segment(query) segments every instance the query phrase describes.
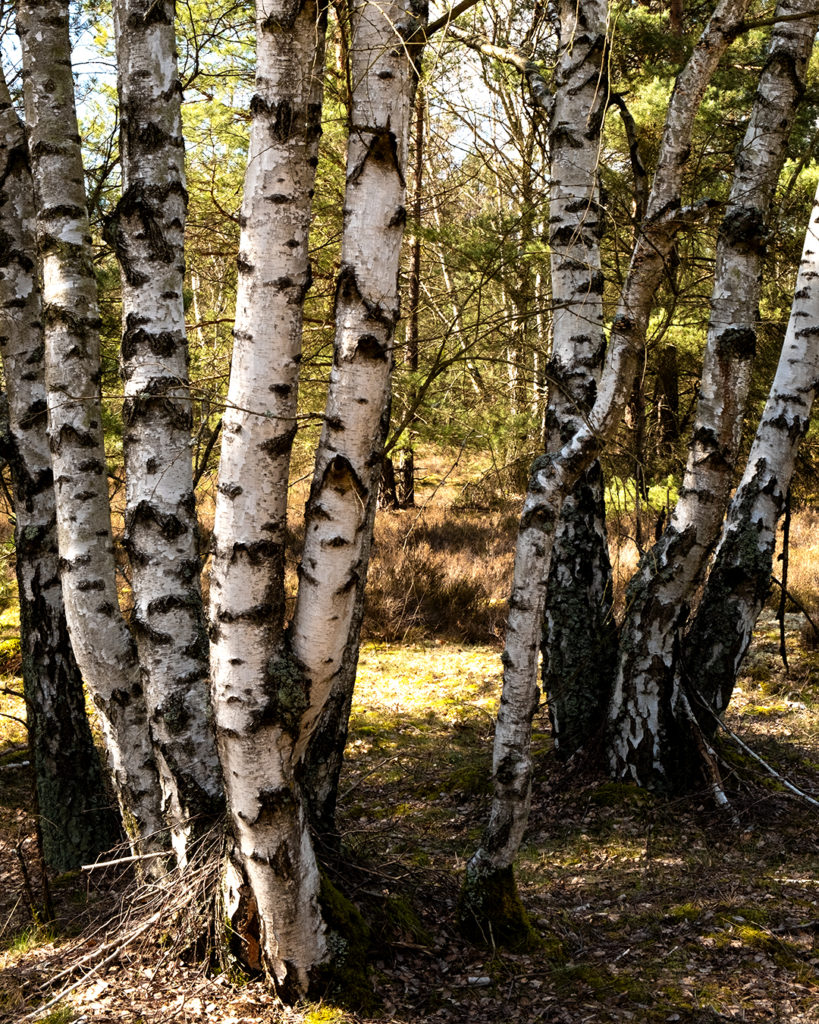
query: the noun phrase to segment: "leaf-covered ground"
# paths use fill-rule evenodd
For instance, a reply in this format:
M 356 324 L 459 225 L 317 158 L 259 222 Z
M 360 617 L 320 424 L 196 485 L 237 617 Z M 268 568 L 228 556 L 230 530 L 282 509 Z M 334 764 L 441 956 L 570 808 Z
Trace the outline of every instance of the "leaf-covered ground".
M 516 1024 L 542 1022 L 819 1022 L 819 832 L 816 808 L 798 800 L 730 740 L 722 743 L 723 773 L 739 824 L 716 812 L 705 794 L 671 804 L 592 776 L 582 764 L 560 766 L 551 755 L 545 715 L 540 712 L 535 733 L 537 776 L 530 829 L 517 871 L 524 902 L 543 937 L 543 949 L 521 955 L 467 945 L 455 932 L 454 911 L 464 862 L 476 847 L 488 808 L 490 748 L 500 665 L 498 649 L 430 643 L 407 646 L 371 644 L 364 647 L 341 797 L 345 860 L 334 876 L 371 924 L 371 975 L 378 1004 L 357 1015 L 341 1008 L 332 992 L 321 1003 L 291 1011 L 280 1007 L 262 984 L 233 968 L 205 970 L 203 948 L 179 939 L 196 925 L 169 897 L 141 889 L 131 916 L 106 925 L 106 916 L 129 905 L 127 868 L 52 880 L 56 920 L 48 925 L 32 923 L 17 847 L 28 870 L 35 905 L 43 901 L 33 835 L 28 768 L 8 766 L 25 760 L 24 735 L 12 721 L 6 731 L 0 771 L 0 1020 L 16 1022 L 79 979 L 82 983 L 41 1017 L 53 1023 L 148 1024 L 160 1022 L 232 1024 L 371 1021 Z M 762 622 L 729 719 L 729 726 L 793 784 L 819 797 L 819 651 L 808 647 L 800 616 L 788 616 L 790 674 L 785 676 L 778 656 L 778 631 L 769 614 Z M 158 911 L 160 921 L 120 949 L 121 939 Z M 20 714 L 8 695 L 3 710 Z

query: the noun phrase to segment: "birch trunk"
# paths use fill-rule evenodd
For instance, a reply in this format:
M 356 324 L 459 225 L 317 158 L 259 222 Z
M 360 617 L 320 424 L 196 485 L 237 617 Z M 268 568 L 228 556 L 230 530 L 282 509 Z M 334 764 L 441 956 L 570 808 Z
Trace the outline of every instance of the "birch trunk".
M 808 426 L 819 383 L 819 195 L 818 191 L 808 227 L 789 322 L 778 367 L 741 481 L 732 500 L 706 588 L 684 645 L 679 685 L 693 692 L 693 706 L 698 709 L 703 701 L 717 716 L 723 713 L 729 702 L 739 666 L 750 642 L 753 627 L 768 595 L 776 543 L 777 523 L 782 515 L 801 440 Z M 704 727 L 713 732 L 714 722 L 704 715 Z
M 549 228 L 554 315 L 552 356 L 547 371 L 551 383 L 546 413 L 546 451 L 555 453 L 574 434 L 594 403 L 605 347 L 603 332 L 603 280 L 600 252 L 604 215 L 599 202 L 597 178 L 603 120 L 608 100 L 607 3 L 603 0 L 579 6 L 572 0 L 560 4 L 561 51 L 557 69 L 555 101 L 550 122 L 550 205 Z M 558 757 L 568 758 L 600 729 L 610 692 L 616 635 L 611 609 L 612 585 L 603 499 L 604 485 L 600 464 L 593 463 L 564 502 L 553 549 L 544 618 L 542 644 L 542 677 Z
M 113 774 L 128 832 L 138 849 L 162 849 L 163 843 L 158 778 L 149 736 L 148 719 L 135 649 L 119 609 L 108 500 L 107 469 L 103 442 L 100 397 L 99 319 L 71 70 L 68 7 L 60 0 L 22 1 L 18 13 L 18 29 L 23 49 L 25 106 L 35 193 L 37 239 L 43 263 L 43 305 L 49 433 L 56 493 L 59 552 L 66 614 L 75 656 L 100 713 Z
M 629 272 L 612 327 L 605 363 L 595 403 L 587 420 L 558 453 L 535 460 L 519 528 L 505 650 L 502 692 L 493 752 L 493 798 L 489 821 L 480 846 L 468 863 L 462 905 L 462 920 L 490 921 L 498 916 L 498 885 L 504 892 L 514 885 L 510 871 L 528 820 L 531 786 L 530 738 L 532 717 L 538 705 L 537 678 L 539 639 L 555 532 L 565 496 L 596 457 L 620 421 L 630 393 L 630 387 L 645 340 L 652 299 L 681 221 L 680 189 L 694 118 L 708 83 L 745 10 L 747 0 L 721 0 L 677 80 L 668 111 L 645 221 L 633 252 Z
M 19 589 L 21 643 L 29 744 L 34 770 L 44 859 L 56 871 L 74 870 L 118 842 L 118 823 L 110 807 L 101 768 L 86 715 L 82 680 L 70 645 L 60 582 L 52 466 L 48 444 L 41 299 L 38 278 L 33 189 L 25 135 L 0 71 L 0 287 L 0 346 L 8 400 L 8 421 L 4 430 L 3 453 L 11 467 L 15 520 L 16 569 Z
M 680 498 L 664 535 L 643 560 L 627 591 L 628 614 L 621 630 L 620 654 L 609 715 L 610 736 L 608 755 L 612 773 L 655 788 L 671 790 L 689 785 L 699 759 L 692 755 L 689 722 L 676 720 L 673 696 L 674 663 L 693 592 L 702 579 L 708 557 L 719 536 L 738 452 L 755 346 L 761 264 L 770 210 L 819 19 L 809 0 L 787 0 L 778 9 L 781 14 L 812 12 L 810 17 L 776 25 L 735 170 L 730 198 L 718 239 L 710 319 L 696 419 Z
M 332 722 L 320 722 L 327 705 L 337 722 L 335 765 L 339 767 L 358 655 L 363 588 L 366 580 L 384 441 L 388 425 L 394 332 L 399 313 L 398 275 L 404 226 L 408 143 L 427 6 L 409 0 L 380 4 L 359 1 L 352 6 L 351 76 L 352 96 L 341 263 L 336 294 L 336 330 L 333 369 L 311 491 L 306 510 L 306 528 L 297 601 L 290 633 L 292 653 L 309 678 L 309 704 L 302 719 L 297 755 L 306 757 L 308 773 L 323 790 L 318 803 L 334 802 L 338 768 L 316 774 L 311 769 Z M 312 753 L 307 748 L 318 726 Z
M 426 100 L 422 89 L 418 87 L 416 91 L 415 103 L 413 189 L 412 194 L 412 220 L 414 224 L 414 234 L 410 242 L 410 263 L 408 292 L 409 310 L 406 328 L 404 362 L 411 374 L 417 374 L 419 363 L 419 325 L 422 269 L 421 262 L 422 251 L 421 236 L 423 208 L 424 130 Z M 401 508 L 415 507 L 415 470 L 413 440 L 414 434 L 412 429 L 417 418 L 415 414 L 407 427 L 407 440 L 401 451 L 399 471 L 398 502 Z M 416 401 L 414 377 L 407 403 L 412 406 Z
M 180 103 L 182 89 L 176 67 L 173 0 L 116 0 L 113 7 L 118 62 L 122 196 L 110 225 L 121 270 L 123 319 L 122 364 L 126 390 L 123 409 L 126 480 L 126 545 L 132 568 L 133 620 L 164 803 L 178 862 L 185 864 L 189 840 L 208 829 L 224 805 L 217 753 L 208 712 L 208 651 L 203 618 L 191 452 L 191 412 L 183 296 L 186 197 Z
M 326 7 L 311 0 L 259 0 L 256 11 L 257 67 L 250 150 L 242 212 L 235 342 L 223 438 L 215 523 L 211 597 L 212 674 L 216 730 L 239 862 L 252 892 L 232 909 L 234 927 L 254 902 L 261 932 L 261 959 L 285 996 L 306 994 L 314 968 L 329 956 L 318 899 L 320 882 L 296 774 L 295 745 L 306 700 L 304 673 L 283 649 L 284 551 L 290 453 L 295 432 L 303 298 L 310 284 L 308 234 L 320 132 Z

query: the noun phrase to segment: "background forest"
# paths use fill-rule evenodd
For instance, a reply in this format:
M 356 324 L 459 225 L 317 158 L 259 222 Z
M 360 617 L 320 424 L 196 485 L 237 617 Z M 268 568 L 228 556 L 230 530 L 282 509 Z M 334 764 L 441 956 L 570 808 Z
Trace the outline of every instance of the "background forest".
M 401 318 L 395 332 L 391 408 L 363 614 L 361 652 L 338 802 L 337 837 L 314 829 L 317 854 L 329 878 L 352 902 L 323 912 L 351 945 L 350 962 L 370 964 L 371 980 L 327 981 L 317 1002 L 286 1010 L 242 956 L 225 955 L 209 907 L 217 880 L 212 856 L 174 886 L 134 877 L 128 863 L 90 872 L 49 870 L 38 851 L 23 698 L 11 475 L 5 466 L 0 591 L 4 690 L 0 760 L 2 868 L 0 1013 L 10 1021 L 349 1021 L 387 1017 L 401 1021 L 817 1021 L 817 793 L 819 789 L 819 433 L 815 413 L 798 452 L 769 595 L 725 718 L 735 738 L 710 736 L 696 784 L 656 794 L 600 772 L 599 741 L 556 757 L 545 701 L 534 716 L 532 821 L 514 871 L 531 930 L 508 950 L 499 932 L 463 933 L 462 875 L 483 834 L 492 796 L 491 750 L 520 514 L 533 462 L 550 443 L 549 401 L 560 386 L 554 360 L 552 157 L 556 144 L 531 71 L 547 92 L 560 89 L 560 15 L 552 4 L 482 1 L 448 24 L 433 6 L 414 95 L 406 170 L 406 224 L 400 259 Z M 699 104 L 680 181 L 680 203 L 701 213 L 678 229 L 654 294 L 644 347 L 629 383 L 624 417 L 600 456 L 613 591 L 609 621 L 622 625 L 630 608 L 628 582 L 668 525 L 681 492 L 700 393 L 722 217 L 771 39 L 773 7 L 752 4 Z M 184 294 L 202 585 L 207 603 L 239 279 L 244 179 L 250 143 L 257 35 L 252 4 L 178 2 L 176 20 L 187 195 Z M 609 6 L 606 88 L 596 168 L 603 322 L 614 320 L 647 209 L 674 84 L 713 12 L 713 2 L 640 0 Z M 104 432 L 120 605 L 133 615 L 133 567 L 125 541 L 128 414 L 121 355 L 123 301 L 116 235 L 122 186 L 114 29 L 108 2 L 71 8 L 74 73 L 100 316 Z M 313 467 L 332 370 L 352 102 L 351 6 L 329 7 L 321 132 L 309 242 L 312 281 L 304 305 L 297 420 L 291 457 L 284 573 L 287 618 L 294 616 Z M 766 228 L 750 389 L 733 479 L 736 486 L 765 406 L 789 322 L 805 232 L 819 181 L 819 66 L 812 52 Z M 21 61 L 13 5 L 2 8 L 2 57 L 13 102 L 21 109 Z

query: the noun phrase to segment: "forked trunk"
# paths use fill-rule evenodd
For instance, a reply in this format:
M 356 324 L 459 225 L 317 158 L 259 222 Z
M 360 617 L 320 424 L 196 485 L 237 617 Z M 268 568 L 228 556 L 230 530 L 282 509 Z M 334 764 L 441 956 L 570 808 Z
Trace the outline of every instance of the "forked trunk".
M 191 453 L 191 411 L 183 295 L 186 197 L 180 104 L 181 88 L 176 67 L 173 0 L 116 0 L 113 7 L 117 46 L 121 136 L 122 195 L 110 227 L 121 269 L 123 319 L 122 362 L 125 384 L 123 411 L 126 478 L 126 545 L 131 562 L 134 603 L 133 621 L 164 804 L 178 862 L 185 864 L 190 839 L 205 832 L 225 805 L 218 761 L 209 714 L 208 652 L 203 617 Z
M 779 11 L 784 14 L 812 12 L 810 17 L 776 25 L 735 171 L 729 202 L 718 239 L 711 313 L 697 412 L 681 495 L 665 534 L 643 560 L 627 591 L 627 615 L 621 629 L 621 645 L 610 711 L 609 763 L 614 776 L 633 779 L 642 785 L 671 790 L 691 784 L 698 762 L 687 719 L 679 722 L 674 703 L 674 667 L 692 596 L 702 577 L 722 524 L 737 457 L 755 347 L 762 256 L 771 203 L 786 152 L 787 144 L 819 18 L 811 0 L 781 3 Z
M 146 708 L 135 648 L 119 609 L 108 499 L 107 465 L 103 443 L 100 392 L 99 317 L 71 68 L 68 6 L 60 0 L 22 1 L 18 11 L 18 29 L 23 49 L 25 107 L 35 193 L 37 239 L 43 263 L 43 304 L 49 431 L 56 495 L 59 550 L 66 615 L 75 656 L 100 714 L 114 778 L 129 835 L 139 849 L 162 850 L 164 843 L 157 770 L 151 747 Z
M 60 581 L 52 466 L 48 443 L 41 298 L 38 277 L 33 188 L 25 136 L 0 71 L 0 234 L 5 240 L 0 255 L 0 344 L 8 401 L 8 422 L 3 425 L 3 455 L 11 467 L 15 520 L 16 570 L 19 590 L 22 667 L 30 751 L 34 770 L 44 858 L 50 868 L 61 872 L 80 867 L 117 842 L 119 833 L 116 816 L 109 804 L 101 768 L 86 714 L 82 681 L 69 640 Z
M 644 344 L 652 300 L 680 224 L 680 189 L 694 118 L 707 84 L 731 38 L 732 29 L 741 18 L 747 3 L 721 0 L 679 77 L 669 105 L 658 163 L 643 227 L 632 257 L 630 269 L 613 325 L 597 398 L 589 416 L 559 452 L 535 460 L 519 528 L 505 650 L 503 684 L 493 752 L 493 797 L 489 822 L 479 848 L 468 863 L 461 918 L 490 921 L 499 909 L 494 898 L 499 882 L 511 884 L 511 867 L 526 828 L 531 795 L 530 725 L 538 703 L 537 678 L 539 640 L 554 538 L 565 495 L 569 492 L 619 424 Z
M 259 0 L 256 13 L 257 67 L 249 159 L 245 178 L 234 351 L 224 425 L 214 536 L 215 543 L 211 585 L 211 620 L 213 695 L 217 736 L 236 843 L 234 858 L 248 885 L 239 880 L 233 890 L 237 901 L 228 907 L 233 927 L 247 943 L 246 927 L 258 929 L 262 962 L 285 996 L 306 994 L 314 971 L 329 955 L 319 903 L 320 878 L 307 827 L 296 771 L 295 746 L 307 700 L 305 675 L 284 649 L 284 551 L 290 454 L 295 433 L 303 300 L 310 283 L 308 235 L 320 132 L 326 7 L 314 0 Z

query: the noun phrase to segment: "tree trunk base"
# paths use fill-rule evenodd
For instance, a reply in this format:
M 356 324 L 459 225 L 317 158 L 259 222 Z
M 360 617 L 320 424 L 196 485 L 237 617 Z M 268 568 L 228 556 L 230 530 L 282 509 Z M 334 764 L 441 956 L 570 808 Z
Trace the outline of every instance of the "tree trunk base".
M 470 866 L 467 867 L 466 877 L 459 896 L 457 914 L 460 931 L 467 940 L 479 946 L 497 946 L 519 952 L 534 950 L 543 947 L 543 940 L 531 923 L 518 893 L 512 867 L 496 870 Z
M 369 976 L 368 957 L 371 945 L 371 931 L 357 907 L 340 892 L 322 872 L 320 896 L 322 915 L 327 926 L 327 936 L 331 959 L 316 970 L 309 994 L 311 998 L 331 998 L 334 1003 L 352 1011 L 359 1011 L 369 1015 L 379 1009 L 380 1003 L 373 989 Z

